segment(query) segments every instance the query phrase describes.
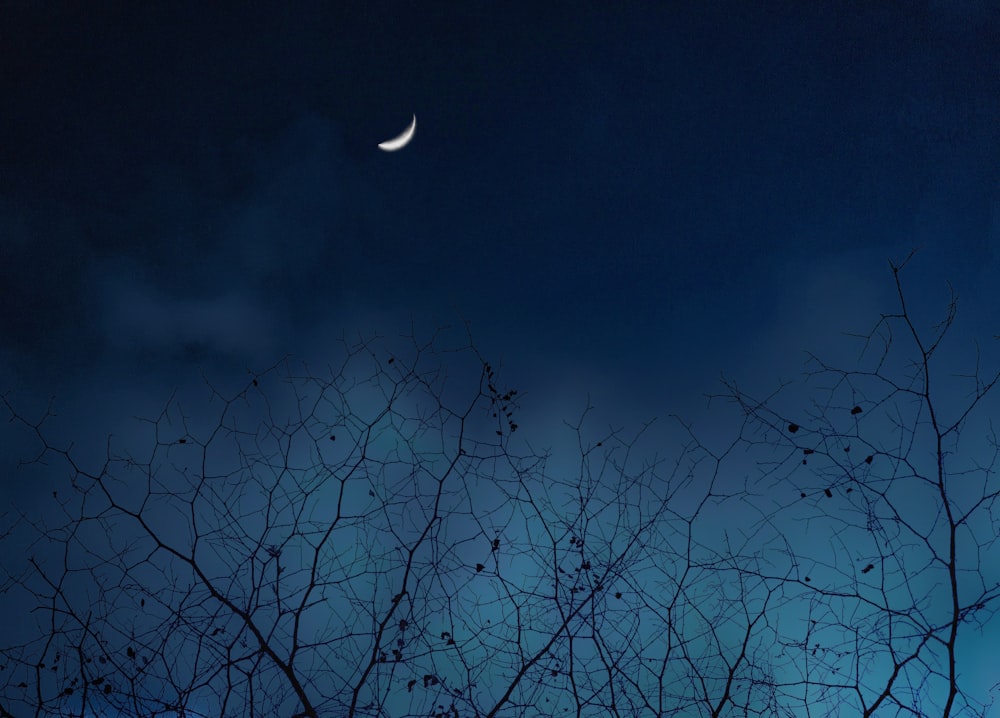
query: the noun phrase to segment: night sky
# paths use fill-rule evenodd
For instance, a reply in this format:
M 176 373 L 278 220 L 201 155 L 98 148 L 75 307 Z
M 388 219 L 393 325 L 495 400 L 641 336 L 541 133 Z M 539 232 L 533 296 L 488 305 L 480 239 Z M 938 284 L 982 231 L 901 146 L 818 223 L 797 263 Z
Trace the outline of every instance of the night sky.
M 194 414 L 207 384 L 233 387 L 285 356 L 323 368 L 344 337 L 468 326 L 476 346 L 521 393 L 519 434 L 536 446 L 559 445 L 589 402 L 595 425 L 637 428 L 649 419 L 681 415 L 709 441 L 725 442 L 733 424 L 715 420 L 706 399 L 723 373 L 760 398 L 801 373 L 806 350 L 849 364 L 859 353 L 843 332 L 864 332 L 899 306 L 889 265 L 917 251 L 901 275 L 916 318 L 926 328 L 944 315 L 950 282 L 960 300 L 952 344 L 956 372 L 971 367 L 978 339 L 983 367 L 996 367 L 1000 318 L 1000 8 L 987 1 L 855 2 L 503 3 L 467 2 L 125 3 L 6 2 L 0 5 L 0 392 L 35 420 L 51 402 L 50 434 L 86 459 L 103 456 L 106 435 L 135 436 L 135 416 L 155 416 L 174 391 Z M 3 499 L 28 511 L 39 511 L 66 471 L 14 465 L 37 452 L 13 424 L 1 433 Z M 417 133 L 405 149 L 385 154 L 376 145 L 400 133 L 415 114 Z

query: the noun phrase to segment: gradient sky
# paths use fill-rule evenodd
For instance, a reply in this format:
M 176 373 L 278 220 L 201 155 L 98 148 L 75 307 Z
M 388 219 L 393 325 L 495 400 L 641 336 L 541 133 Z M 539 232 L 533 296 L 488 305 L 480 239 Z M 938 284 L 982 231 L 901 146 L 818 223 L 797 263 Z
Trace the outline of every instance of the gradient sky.
M 804 350 L 855 357 L 839 332 L 865 330 L 896 305 L 888 262 L 921 248 L 903 276 L 921 322 L 941 317 L 950 281 L 959 296 L 958 342 L 978 337 L 987 366 L 1000 326 L 1000 8 L 986 0 L 867 2 L 498 3 L 476 2 L 201 3 L 4 3 L 0 21 L 0 389 L 35 416 L 53 396 L 55 436 L 101 449 L 107 433 L 126 434 L 132 416 L 155 414 L 173 390 L 196 397 L 204 379 L 239 382 L 287 354 L 322 365 L 342 333 L 386 334 L 469 322 L 477 345 L 524 394 L 522 427 L 542 443 L 557 441 L 562 419 L 575 420 L 591 397 L 601 423 L 635 427 L 648 418 L 680 414 L 711 434 L 705 398 L 723 371 L 760 396 L 801 370 Z M 3 470 L 3 496 L 29 507 L 60 478 Z M 382 153 L 376 145 L 400 132 L 414 113 L 419 123 L 413 143 L 398 153 Z M 4 466 L 22 458 L 21 446 L 5 439 Z

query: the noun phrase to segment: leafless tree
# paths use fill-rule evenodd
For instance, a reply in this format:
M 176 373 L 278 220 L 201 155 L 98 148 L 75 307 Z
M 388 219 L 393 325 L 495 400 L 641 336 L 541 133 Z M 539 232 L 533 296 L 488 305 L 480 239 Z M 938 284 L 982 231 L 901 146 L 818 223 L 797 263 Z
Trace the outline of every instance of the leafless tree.
M 38 537 L 28 553 L 31 573 L 17 575 L 14 606 L 27 606 L 36 620 L 31 637 L 4 650 L 3 710 L 13 715 L 422 716 L 597 714 L 630 715 L 655 703 L 667 711 L 671 695 L 651 688 L 656 674 L 631 647 L 644 636 L 634 613 L 650 599 L 639 571 L 646 565 L 675 561 L 668 535 L 672 524 L 682 538 L 694 520 L 671 510 L 678 498 L 705 502 L 712 486 L 694 482 L 705 454 L 693 445 L 665 474 L 659 460 L 639 465 L 630 452 L 637 438 L 613 430 L 586 445 L 579 425 L 579 464 L 554 470 L 547 453 L 511 449 L 518 427 L 518 391 L 502 387 L 497 371 L 470 348 L 453 352 L 436 341 L 396 351 L 373 339 L 345 346 L 345 360 L 323 380 L 295 373 L 287 362 L 254 376 L 232 397 L 213 392 L 214 420 L 186 415 L 175 399 L 148 423 L 150 448 L 144 456 L 120 450 L 109 439 L 102 465 L 91 470 L 46 438 L 45 418 L 35 423 L 8 409 L 42 443 L 40 461 L 59 457 L 69 468 L 72 489 L 53 501 L 62 518 L 32 517 Z M 463 384 L 447 374 L 463 361 L 474 369 Z M 712 565 L 692 565 L 691 576 L 711 576 Z M 714 656 L 687 656 L 694 671 Z
M 18 517 L 35 535 L 23 571 L 9 558 L 4 612 L 28 631 L 1 649 L 0 716 L 630 716 L 975 715 L 986 707 L 962 690 L 963 639 L 995 628 L 997 585 L 995 441 L 982 465 L 959 463 L 971 454 L 957 442 L 998 379 L 969 379 L 973 390 L 958 410 L 936 395 L 933 359 L 955 310 L 926 345 L 904 302 L 898 267 L 893 267 L 901 308 L 864 337 L 870 367 L 841 372 L 816 361 L 811 379 L 826 379 L 807 408 L 798 394 L 787 408 L 782 390 L 760 402 L 728 382 L 741 427 L 722 447 L 712 448 L 678 419 L 668 435 L 679 442 L 672 459 L 650 423 L 631 434 L 617 428 L 595 431 L 590 409 L 565 431 L 574 441 L 569 455 L 532 447 L 531 427 L 519 427 L 522 397 L 468 343 L 345 341 L 342 361 L 322 375 L 281 362 L 228 396 L 210 387 L 210 411 L 188 416 L 175 398 L 148 425 L 149 449 L 139 456 L 108 442 L 101 465 L 89 468 L 48 439 L 45 421 L 25 418 L 5 399 L 12 416 L 40 442 L 39 462 L 58 459 L 69 468 L 70 486 L 53 497 L 53 514 Z M 917 354 L 910 364 L 897 357 L 899 326 Z
M 963 690 L 963 674 L 977 673 L 977 663 L 993 661 L 993 669 L 980 671 L 997 679 L 995 649 L 1000 641 L 996 612 L 1000 589 L 1000 483 L 996 471 L 998 446 L 990 415 L 997 405 L 988 403 L 1000 374 L 982 375 L 978 347 L 970 372 L 950 374 L 955 361 L 945 340 L 956 319 L 957 299 L 953 292 L 944 320 L 922 332 L 907 303 L 901 273 L 909 259 L 890 265 L 900 309 L 882 316 L 871 332 L 856 336 L 862 347 L 858 368 L 844 371 L 811 356 L 807 376 L 814 388 L 809 405 L 784 401 L 780 391 L 760 402 L 729 381 L 726 396 L 736 402 L 746 418 L 741 440 L 757 458 L 759 470 L 752 490 L 762 526 L 777 527 L 768 551 L 771 564 L 786 567 L 779 578 L 794 577 L 785 589 L 797 609 L 786 617 L 779 638 L 783 665 L 777 687 L 784 705 L 801 705 L 799 715 L 928 716 L 988 715 L 987 699 Z M 760 570 L 761 579 L 775 574 Z M 991 657 L 976 659 L 988 649 Z

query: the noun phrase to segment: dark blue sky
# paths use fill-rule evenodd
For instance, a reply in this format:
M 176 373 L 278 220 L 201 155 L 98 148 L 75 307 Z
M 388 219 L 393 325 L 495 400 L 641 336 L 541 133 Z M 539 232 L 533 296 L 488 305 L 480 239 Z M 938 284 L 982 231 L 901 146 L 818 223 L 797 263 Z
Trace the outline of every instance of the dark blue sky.
M 814 338 L 801 319 L 866 309 L 887 288 L 886 260 L 923 245 L 917 280 L 938 291 L 948 279 L 980 310 L 991 304 L 998 226 L 998 12 L 987 3 L 807 4 L 684 3 L 672 9 L 643 3 L 613 10 L 589 3 L 515 8 L 482 2 L 430 7 L 419 3 L 266 4 L 253 10 L 173 4 L 113 11 L 60 4 L 15 3 L 5 12 L 0 213 L 3 241 L 3 362 L 18 386 L 33 391 L 92 383 L 108 370 L 176 373 L 196 362 L 245 368 L 281 353 L 310 354 L 330 330 L 417 318 L 431 326 L 467 317 L 479 341 L 527 373 L 564 362 L 615 386 L 622 398 L 688 373 L 701 384 L 749 353 L 797 351 Z M 420 121 L 416 140 L 403 153 L 383 154 L 375 144 L 398 133 L 414 112 Z
M 524 428 L 547 442 L 592 399 L 602 422 L 628 426 L 676 413 L 698 421 L 722 371 L 761 394 L 800 370 L 804 350 L 850 353 L 839 332 L 864 330 L 896 305 L 888 262 L 921 248 L 903 276 L 922 322 L 941 315 L 950 281 L 960 296 L 959 337 L 981 339 L 985 358 L 998 356 L 991 337 L 999 332 L 1000 160 L 1000 8 L 988 1 L 861 2 L 499 3 L 456 3 L 4 3 L 0 26 L 0 389 L 35 413 L 54 395 L 56 434 L 85 445 L 162 406 L 171 390 L 198 392 L 204 375 L 224 384 L 287 354 L 321 364 L 344 332 L 393 334 L 414 322 L 420 332 L 469 320 L 476 343 L 524 393 Z M 414 113 L 419 123 L 413 143 L 397 153 L 380 153 L 376 144 L 399 133 Z M 30 503 L 33 489 L 5 471 L 5 494 Z

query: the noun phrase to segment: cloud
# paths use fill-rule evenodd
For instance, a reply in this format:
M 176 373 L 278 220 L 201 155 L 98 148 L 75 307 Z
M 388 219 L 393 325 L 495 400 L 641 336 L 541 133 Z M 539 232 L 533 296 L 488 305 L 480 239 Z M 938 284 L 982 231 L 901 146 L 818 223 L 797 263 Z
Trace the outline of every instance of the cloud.
M 192 353 L 251 360 L 267 359 L 277 353 L 278 321 L 274 311 L 258 301 L 233 291 L 201 298 L 177 297 L 150 287 L 142 287 L 130 282 L 111 283 L 106 289 L 103 303 L 104 327 L 108 344 L 117 350 L 161 353 L 171 355 Z

